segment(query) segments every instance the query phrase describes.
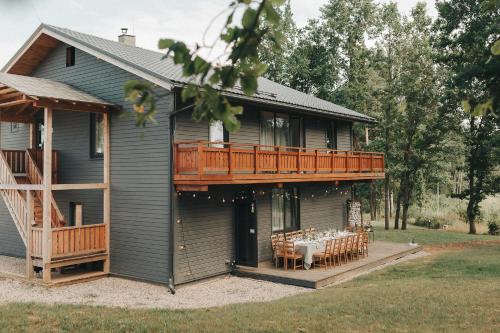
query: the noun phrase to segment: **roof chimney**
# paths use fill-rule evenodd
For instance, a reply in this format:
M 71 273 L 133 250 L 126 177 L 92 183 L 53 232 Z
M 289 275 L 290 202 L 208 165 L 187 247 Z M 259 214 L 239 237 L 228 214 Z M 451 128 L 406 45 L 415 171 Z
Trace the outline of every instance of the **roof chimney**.
M 121 28 L 122 34 L 118 36 L 118 40 L 121 44 L 122 43 L 129 45 L 134 46 L 136 45 L 136 36 L 132 35 L 130 35 L 126 32 L 128 32 L 128 28 Z

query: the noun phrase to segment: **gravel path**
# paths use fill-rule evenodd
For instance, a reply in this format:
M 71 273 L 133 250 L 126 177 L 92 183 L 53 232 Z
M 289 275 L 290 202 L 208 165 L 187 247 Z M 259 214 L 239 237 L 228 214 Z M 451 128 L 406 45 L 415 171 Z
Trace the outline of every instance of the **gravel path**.
M 135 308 L 152 308 L 189 309 L 213 307 L 239 303 L 271 301 L 285 297 L 313 291 L 313 289 L 305 288 L 230 276 L 180 287 L 173 296 L 166 287 L 157 285 L 113 277 L 100 279 L 93 281 L 66 286 L 48 288 L 8 278 L 0 278 L 0 304 L 14 302 L 30 302 L 52 304 L 67 304 Z M 0 256 L 0 275 L 4 272 L 23 274 L 24 266 L 24 260 L 15 258 Z M 365 274 L 404 261 L 419 258 L 429 254 L 423 251 L 375 268 L 364 273 Z M 348 278 L 341 283 L 356 277 L 357 275 Z

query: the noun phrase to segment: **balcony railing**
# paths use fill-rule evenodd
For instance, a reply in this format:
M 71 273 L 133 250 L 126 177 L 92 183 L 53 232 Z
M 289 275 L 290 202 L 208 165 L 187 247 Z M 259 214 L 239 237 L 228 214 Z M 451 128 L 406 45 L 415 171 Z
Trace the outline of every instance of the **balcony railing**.
M 251 144 L 197 141 L 174 142 L 174 183 L 179 184 L 213 184 L 246 183 L 327 180 L 375 179 L 384 178 L 384 155 L 381 153 L 293 147 L 271 146 Z

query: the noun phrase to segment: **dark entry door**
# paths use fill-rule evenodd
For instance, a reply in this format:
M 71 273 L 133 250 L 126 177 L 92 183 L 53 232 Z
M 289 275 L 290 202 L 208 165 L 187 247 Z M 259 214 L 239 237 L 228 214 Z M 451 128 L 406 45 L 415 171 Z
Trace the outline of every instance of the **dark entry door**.
M 246 193 L 239 198 L 235 200 L 235 241 L 236 263 L 240 265 L 257 267 L 257 236 L 256 213 L 256 208 L 255 201 L 252 196 Z

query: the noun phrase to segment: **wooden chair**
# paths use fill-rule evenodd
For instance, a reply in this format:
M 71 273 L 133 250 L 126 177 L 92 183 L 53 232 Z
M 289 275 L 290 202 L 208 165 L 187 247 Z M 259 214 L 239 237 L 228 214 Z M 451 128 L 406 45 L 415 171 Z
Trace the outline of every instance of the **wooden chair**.
M 340 243 L 339 256 L 341 264 L 342 262 L 347 263 L 347 257 L 346 253 L 347 245 L 347 239 L 348 238 L 344 237 L 340 239 Z
M 285 260 L 284 266 L 285 270 L 288 270 L 288 262 L 290 259 L 293 263 L 293 269 L 295 272 L 296 268 L 303 268 L 304 266 L 304 256 L 295 252 L 295 248 L 294 243 L 293 241 L 286 241 L 284 246 L 284 262 Z M 301 261 L 301 265 L 297 265 L 297 261 Z
M 364 236 L 365 232 L 358 234 L 357 255 L 357 257 L 362 256 L 360 255 L 364 256 Z
M 296 232 L 296 238 L 303 238 L 304 236 L 304 232 L 303 230 L 299 230 L 297 231 Z
M 274 251 L 273 256 L 275 259 L 275 268 L 278 268 L 280 260 L 281 259 L 283 259 L 284 265 L 286 265 L 285 254 L 285 243 L 283 240 L 279 240 L 279 238 L 276 242 Z
M 368 245 L 369 239 L 368 232 L 365 231 L 363 235 L 363 254 L 364 256 L 368 256 Z
M 332 253 L 332 261 L 333 267 L 335 267 L 337 262 L 337 265 L 341 265 L 340 258 L 340 251 L 341 239 L 335 239 L 333 240 Z
M 272 260 L 273 262 L 277 259 L 275 257 L 276 249 L 276 245 L 278 241 L 278 236 L 277 234 L 273 234 L 272 236 L 271 234 L 271 242 L 273 254 Z
M 316 228 L 312 227 L 311 229 L 310 227 L 310 232 L 313 233 L 314 233 L 318 230 Z
M 310 234 L 311 232 L 310 228 L 306 228 L 305 230 L 304 228 L 304 235 L 306 235 L 306 236 Z
M 315 268 L 317 263 L 320 267 L 325 267 L 325 269 L 328 268 L 328 264 L 332 265 L 332 259 L 333 247 L 332 240 L 326 240 L 325 250 L 321 252 L 317 252 L 313 254 L 313 267 Z
M 284 233 L 284 235 L 286 240 L 292 240 L 293 238 L 293 234 L 295 233 L 291 232 L 288 232 Z
M 352 236 L 348 236 L 347 238 L 346 249 L 345 248 L 346 261 L 352 261 L 352 257 L 351 255 L 353 243 L 353 238 Z
M 358 254 L 358 248 L 359 238 L 359 234 L 358 234 L 351 236 L 352 238 L 352 243 L 351 247 L 349 251 L 349 254 L 351 261 L 355 259 L 359 259 Z

